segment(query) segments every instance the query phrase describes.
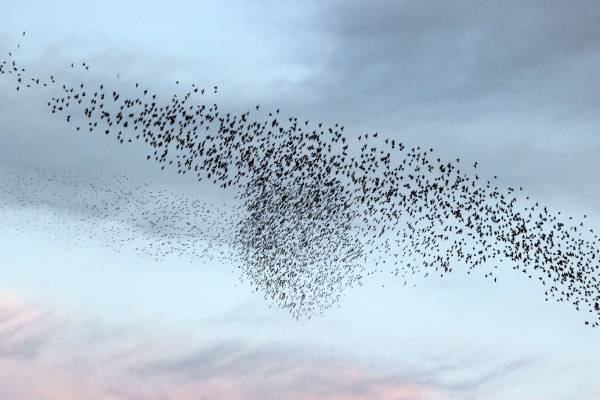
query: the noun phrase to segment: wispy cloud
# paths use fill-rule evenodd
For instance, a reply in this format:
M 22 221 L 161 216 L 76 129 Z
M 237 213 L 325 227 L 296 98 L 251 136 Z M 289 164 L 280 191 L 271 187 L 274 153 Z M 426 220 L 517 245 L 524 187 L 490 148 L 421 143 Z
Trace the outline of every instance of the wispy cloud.
M 253 347 L 240 342 L 212 343 L 198 347 L 186 340 L 137 329 L 112 329 L 97 323 L 92 324 L 77 318 L 60 316 L 46 308 L 13 295 L 1 295 L 0 300 L 0 386 L 7 397 L 15 400 L 36 398 L 45 399 L 182 399 L 219 399 L 232 400 L 275 399 L 296 400 L 313 399 L 336 400 L 379 399 L 407 400 L 412 399 L 443 399 L 468 398 L 490 381 L 522 366 L 518 363 L 505 366 L 479 377 L 449 384 L 438 378 L 435 372 L 393 371 L 361 361 L 317 353 L 308 349 L 288 346 Z

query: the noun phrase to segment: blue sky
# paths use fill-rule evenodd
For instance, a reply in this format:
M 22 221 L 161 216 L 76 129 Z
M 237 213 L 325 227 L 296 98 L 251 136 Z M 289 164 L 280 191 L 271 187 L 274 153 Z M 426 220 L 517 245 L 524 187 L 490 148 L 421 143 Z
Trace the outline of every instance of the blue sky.
M 81 241 L 76 225 L 77 213 L 59 218 L 50 210 L 25 208 L 14 203 L 3 206 L 5 222 L 0 225 L 0 385 L 13 398 L 158 398 L 264 398 L 270 394 L 282 399 L 585 399 L 600 398 L 598 331 L 584 327 L 583 316 L 567 305 L 544 301 L 542 288 L 502 264 L 497 285 L 477 274 L 458 272 L 444 278 L 414 278 L 415 287 L 375 279 L 347 292 L 340 306 L 315 319 L 297 321 L 265 302 L 237 277 L 234 266 L 217 260 L 202 262 L 170 257 L 158 262 L 125 246 L 119 253 L 97 238 Z M 593 2 L 438 2 L 200 1 L 147 2 L 7 1 L 0 16 L 0 51 L 7 51 L 22 40 L 17 55 L 35 71 L 51 71 L 65 80 L 114 81 L 119 73 L 121 86 L 142 82 L 160 93 L 172 94 L 175 80 L 219 86 L 218 102 L 222 108 L 237 110 L 260 104 L 310 119 L 344 123 L 350 133 L 374 132 L 412 144 L 433 148 L 443 157 L 479 161 L 482 174 L 498 175 L 501 185 L 525 186 L 529 195 L 552 208 L 576 216 L 587 214 L 591 225 L 600 223 L 596 171 L 600 169 L 597 109 L 600 101 L 596 72 L 600 67 L 600 7 Z M 71 171 L 92 182 L 115 173 L 151 185 L 152 190 L 197 196 L 219 205 L 230 195 L 147 164 L 142 148 L 121 146 L 102 136 L 79 136 L 59 118 L 49 115 L 38 92 L 18 94 L 5 80 L 0 80 L 0 169 Z M 68 70 L 72 60 L 91 63 L 90 73 Z M 92 371 L 108 364 L 114 367 L 107 376 L 95 377 Z M 52 226 L 51 234 L 39 228 L 42 221 Z

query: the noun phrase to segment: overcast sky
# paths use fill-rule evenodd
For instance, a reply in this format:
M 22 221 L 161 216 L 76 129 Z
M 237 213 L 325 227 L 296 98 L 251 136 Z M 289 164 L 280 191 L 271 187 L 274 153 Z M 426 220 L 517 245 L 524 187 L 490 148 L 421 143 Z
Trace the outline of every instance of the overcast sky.
M 600 331 L 584 327 L 583 316 L 567 305 L 545 302 L 541 289 L 504 264 L 496 286 L 481 276 L 458 272 L 446 278 L 416 279 L 416 287 L 374 282 L 348 292 L 340 307 L 316 319 L 295 321 L 284 311 L 272 308 L 235 277 L 234 266 L 216 260 L 201 262 L 172 257 L 159 262 L 125 247 L 118 252 L 94 238 L 79 244 L 79 234 L 63 222 L 77 219 L 77 209 L 57 222 L 54 210 L 25 208 L 13 201 L 0 212 L 0 386 L 11 399 L 45 398 L 176 399 L 186 398 L 259 399 L 587 399 L 600 398 Z M 222 110 L 245 110 L 257 104 L 280 107 L 284 115 L 345 125 L 348 136 L 372 131 L 417 146 L 432 147 L 444 158 L 479 162 L 482 175 L 497 175 L 501 185 L 525 186 L 528 194 L 553 209 L 577 216 L 587 214 L 592 226 L 600 224 L 598 171 L 600 167 L 600 84 L 596 76 L 600 66 L 600 3 L 593 1 L 242 1 L 55 1 L 3 1 L 0 17 L 0 53 L 11 51 L 34 72 L 50 73 L 68 82 L 107 82 L 127 88 L 137 81 L 168 97 L 177 91 L 174 81 L 220 87 L 214 99 Z M 60 174 L 77 173 L 85 182 L 116 174 L 170 193 L 197 196 L 219 205 L 230 195 L 146 163 L 143 147 L 117 145 L 111 137 L 79 134 L 47 110 L 44 91 L 17 93 L 7 79 L 0 79 L 0 170 L 31 174 L 31 166 Z M 70 70 L 71 61 L 91 64 L 89 72 Z M 34 201 L 40 192 L 32 190 L 29 201 Z

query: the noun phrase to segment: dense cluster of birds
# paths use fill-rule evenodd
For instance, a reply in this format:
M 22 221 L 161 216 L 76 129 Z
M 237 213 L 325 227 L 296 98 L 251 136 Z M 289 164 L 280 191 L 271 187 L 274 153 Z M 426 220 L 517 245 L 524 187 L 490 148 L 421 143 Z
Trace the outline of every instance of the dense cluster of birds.
M 384 271 L 407 283 L 412 275 L 448 274 L 460 266 L 470 272 L 476 268 L 495 281 L 498 264 L 507 263 L 541 285 L 546 299 L 568 302 L 589 315 L 585 323 L 597 327 L 600 322 L 600 276 L 598 267 L 600 240 L 593 230 L 524 196 L 523 188 L 500 188 L 493 181 L 479 177 L 476 163 L 463 167 L 459 158 L 448 162 L 435 156 L 433 149 L 408 148 L 399 140 L 372 133 L 349 135 L 341 124 L 327 125 L 284 115 L 279 109 L 261 111 L 259 104 L 240 114 L 223 110 L 216 104 L 193 100 L 209 92 L 217 93 L 217 87 L 205 88 L 192 84 L 183 95 L 174 95 L 165 101 L 138 82 L 126 90 L 103 83 L 91 86 L 85 82 L 74 85 L 60 82 L 53 76 L 44 77 L 30 76 L 10 52 L 0 65 L 0 74 L 13 79 L 16 91 L 36 87 L 51 87 L 57 94 L 47 100 L 49 112 L 60 116 L 78 132 L 100 132 L 114 137 L 118 143 L 142 142 L 148 146 L 147 159 L 195 178 L 233 191 L 241 205 L 228 246 L 235 255 L 244 278 L 276 304 L 291 311 L 295 317 L 309 317 L 338 303 L 346 288 L 361 284 L 367 276 Z M 84 62 L 69 67 L 86 71 L 91 67 Z

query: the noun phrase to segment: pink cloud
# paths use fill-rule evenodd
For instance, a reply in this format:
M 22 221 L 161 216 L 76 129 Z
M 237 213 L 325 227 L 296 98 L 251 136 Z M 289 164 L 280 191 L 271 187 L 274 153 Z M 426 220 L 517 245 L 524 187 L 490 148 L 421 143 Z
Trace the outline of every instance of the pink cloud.
M 81 400 L 85 399 L 116 400 L 132 399 L 167 400 L 203 399 L 236 400 L 280 399 L 285 400 L 359 400 L 363 399 L 384 400 L 431 400 L 454 399 L 457 393 L 423 377 L 386 372 L 355 361 L 322 355 L 307 354 L 306 349 L 273 347 L 267 348 L 254 348 L 238 343 L 219 343 L 191 349 L 176 345 L 177 338 L 156 338 L 156 332 L 112 331 L 98 328 L 72 318 L 60 317 L 38 305 L 24 301 L 16 296 L 0 295 L 0 397 L 13 400 L 42 399 Z

